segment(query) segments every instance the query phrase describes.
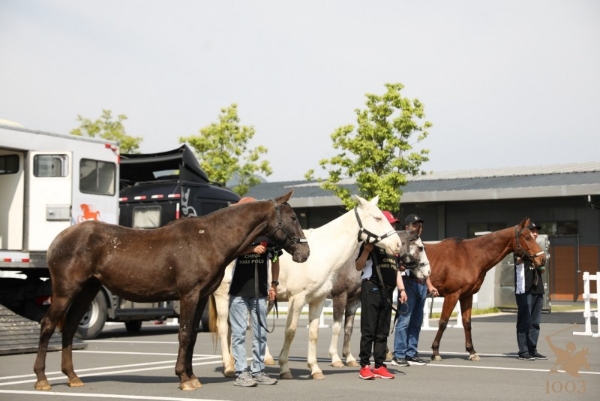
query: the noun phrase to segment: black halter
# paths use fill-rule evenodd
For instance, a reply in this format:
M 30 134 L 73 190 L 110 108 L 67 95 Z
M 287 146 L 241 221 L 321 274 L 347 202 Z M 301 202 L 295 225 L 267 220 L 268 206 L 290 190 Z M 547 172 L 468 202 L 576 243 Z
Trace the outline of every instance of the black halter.
M 381 242 L 384 239 L 393 235 L 397 234 L 395 230 L 391 230 L 391 231 L 381 236 L 374 234 L 368 230 L 364 228 L 356 207 L 354 209 L 356 218 L 358 222 L 359 226 L 359 230 L 357 240 L 359 242 L 364 241 L 360 238 L 363 233 L 367 235 L 365 242 L 368 243 L 373 243 L 373 244 Z
M 284 205 L 284 204 L 277 205 L 276 201 L 272 198 L 271 201 L 273 203 L 277 217 L 277 225 L 267 236 L 277 243 L 284 249 L 286 245 L 289 241 L 292 244 L 302 243 L 306 243 L 309 241 L 306 239 L 302 239 L 291 235 L 283 229 L 283 224 L 280 212 L 280 207 Z M 273 235 L 279 230 L 283 232 L 285 237 L 282 242 L 280 239 L 276 239 Z
M 515 247 L 516 249 L 514 251 L 518 256 L 528 258 L 526 259 L 532 260 L 537 256 L 545 254 L 543 250 L 535 254 L 530 253 L 529 251 L 522 248 L 520 243 L 519 238 L 522 232 L 524 231 L 525 227 L 524 227 L 519 230 L 519 225 L 515 226 L 515 243 L 516 243 Z

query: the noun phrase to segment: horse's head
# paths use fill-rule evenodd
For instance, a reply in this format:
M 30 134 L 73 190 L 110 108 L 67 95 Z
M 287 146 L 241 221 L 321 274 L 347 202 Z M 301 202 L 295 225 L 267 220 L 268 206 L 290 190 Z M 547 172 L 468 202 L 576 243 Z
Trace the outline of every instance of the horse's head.
M 519 224 L 515 228 L 515 235 L 513 247 L 513 251 L 517 256 L 531 260 L 536 267 L 541 267 L 545 265 L 546 261 L 546 256 L 544 251 L 540 247 L 528 227 L 530 224 L 530 219 L 526 218 Z
M 389 255 L 399 254 L 402 244 L 400 237 L 396 235 L 396 231 L 388 221 L 381 210 L 377 206 L 379 198 L 378 195 L 370 201 L 368 201 L 356 195 L 359 202 L 358 206 L 354 209 L 356 218 L 359 226 L 358 240 L 369 243 L 373 243 L 377 246 L 385 249 Z
M 407 231 L 401 230 L 398 234 L 402 242 L 402 249 L 399 255 L 400 262 L 407 268 L 413 272 L 415 276 L 421 279 L 426 279 L 431 273 L 430 264 L 425 251 L 423 243 L 420 237 L 416 237 Z
M 274 209 L 272 216 L 269 220 L 265 232 L 272 240 L 292 255 L 294 261 L 298 263 L 302 263 L 306 261 L 310 254 L 309 246 L 301 226 L 293 209 L 287 202 L 292 197 L 293 191 L 291 191 L 286 194 L 275 199 L 271 199 Z

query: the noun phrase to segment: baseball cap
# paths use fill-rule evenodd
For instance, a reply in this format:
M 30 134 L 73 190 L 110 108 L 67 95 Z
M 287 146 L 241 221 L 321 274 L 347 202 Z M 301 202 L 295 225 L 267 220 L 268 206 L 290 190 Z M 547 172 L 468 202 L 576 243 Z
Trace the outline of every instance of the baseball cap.
M 418 215 L 414 214 L 411 214 L 407 216 L 404 223 L 406 225 L 413 223 L 419 222 L 424 223 L 424 219 L 423 221 Z
M 532 223 L 531 221 L 528 227 L 529 230 L 533 230 L 534 229 L 538 230 L 542 228 L 541 226 L 536 224 L 536 223 L 532 221 Z
M 384 215 L 390 224 L 398 223 L 399 221 L 395 218 L 391 212 L 387 211 L 382 211 Z

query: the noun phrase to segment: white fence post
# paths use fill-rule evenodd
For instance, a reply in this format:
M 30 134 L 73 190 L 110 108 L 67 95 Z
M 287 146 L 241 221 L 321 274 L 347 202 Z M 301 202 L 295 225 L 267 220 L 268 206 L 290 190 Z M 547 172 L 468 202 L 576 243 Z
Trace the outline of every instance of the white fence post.
M 594 275 L 590 275 L 589 272 L 583 272 L 584 291 L 583 295 L 584 303 L 585 332 L 573 332 L 573 335 L 586 335 L 598 338 L 600 335 L 600 330 L 598 327 L 598 313 L 600 310 L 600 302 L 599 298 L 600 290 L 598 284 L 598 274 Z M 596 281 L 596 293 L 591 295 L 590 286 L 590 281 Z M 592 330 L 591 318 L 596 317 L 597 332 L 596 330 L 595 334 Z M 596 299 L 596 312 L 591 311 L 591 299 Z
M 421 328 L 423 330 L 437 330 L 439 327 L 431 327 L 429 323 L 430 316 L 429 312 L 431 310 L 431 302 L 435 302 L 436 299 L 440 299 L 442 302 L 442 306 L 432 309 L 437 313 L 441 312 L 443 304 L 443 297 L 433 298 L 428 297 L 425 302 L 423 314 L 423 322 Z M 464 328 L 462 321 L 462 317 L 459 303 L 458 301 L 453 311 L 457 314 L 455 324 L 448 324 L 446 328 Z M 473 304 L 476 304 L 478 301 L 478 295 L 477 293 L 473 295 Z

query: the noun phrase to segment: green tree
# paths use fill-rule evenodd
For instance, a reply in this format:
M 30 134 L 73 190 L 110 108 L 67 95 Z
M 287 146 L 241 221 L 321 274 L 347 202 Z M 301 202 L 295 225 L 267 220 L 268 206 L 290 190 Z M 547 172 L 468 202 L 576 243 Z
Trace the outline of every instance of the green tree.
M 331 136 L 334 149 L 339 149 L 340 153 L 329 159 L 324 159 L 319 162 L 322 169 L 328 172 L 327 179 L 318 179 L 323 189 L 332 190 L 349 210 L 356 205 L 349 191 L 340 185 L 340 180 L 348 177 L 355 178 L 360 196 L 369 199 L 379 194 L 379 207 L 383 210 L 398 212 L 402 193 L 401 189 L 407 182 L 407 175 L 424 174 L 420 169 L 422 163 L 428 161 L 428 150 L 413 151 L 413 145 L 425 139 L 432 124 L 424 120 L 424 106 L 419 100 L 402 97 L 401 91 L 404 87 L 401 83 L 385 84 L 387 91 L 384 95 L 367 94 L 366 110 L 356 109 L 357 119 L 357 127 L 350 125 L 339 127 Z M 310 170 L 305 177 L 309 180 L 313 180 L 314 170 Z
M 217 122 L 200 129 L 199 135 L 178 138 L 181 143 L 186 142 L 195 150 L 201 166 L 212 181 L 226 183 L 235 177 L 239 182 L 231 189 L 241 196 L 245 195 L 251 187 L 261 183 L 260 175 L 268 176 L 273 173 L 268 161 L 261 160 L 261 156 L 267 153 L 268 149 L 262 145 L 250 150 L 247 143 L 255 136 L 255 128 L 241 125 L 237 109 L 237 104 L 232 104 L 229 108 L 222 108 Z
M 133 137 L 126 134 L 123 122 L 128 118 L 124 115 L 118 115 L 114 121 L 110 110 L 103 110 L 101 117 L 93 121 L 78 114 L 77 120 L 81 126 L 72 130 L 69 134 L 80 136 L 99 137 L 108 140 L 119 142 L 120 152 L 124 154 L 129 153 L 139 153 L 139 148 L 140 144 L 143 139 L 140 137 Z

